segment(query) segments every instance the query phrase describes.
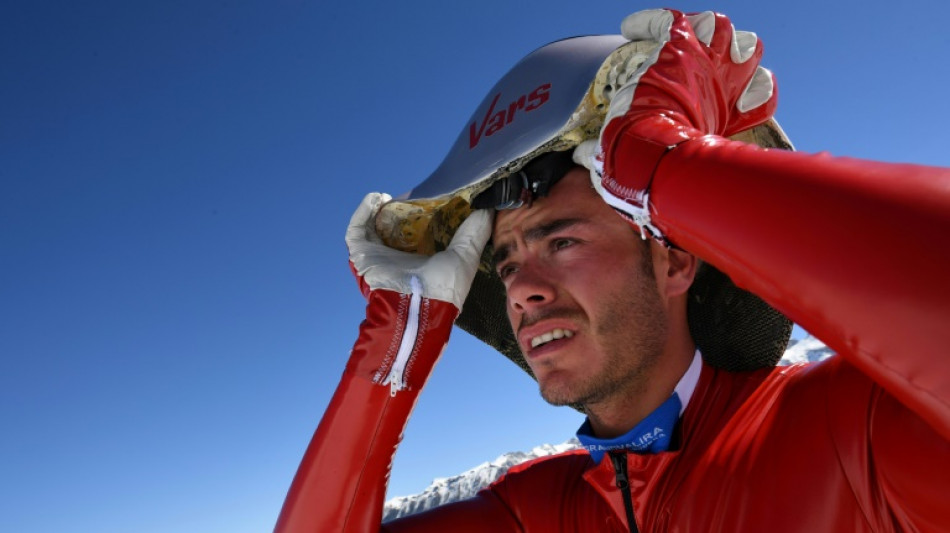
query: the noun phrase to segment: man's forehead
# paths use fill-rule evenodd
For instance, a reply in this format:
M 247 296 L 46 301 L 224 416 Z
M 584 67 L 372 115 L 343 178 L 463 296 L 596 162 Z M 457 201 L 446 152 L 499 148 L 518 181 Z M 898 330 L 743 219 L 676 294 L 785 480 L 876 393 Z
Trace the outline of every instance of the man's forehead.
M 590 220 L 590 216 L 584 216 L 583 211 L 565 206 L 561 208 L 538 209 L 534 212 L 527 212 L 521 217 L 514 216 L 508 217 L 499 213 L 496 218 L 491 238 L 495 241 L 503 240 L 518 235 L 529 240 L 541 233 L 546 234 Z M 536 209 L 537 205 L 530 208 L 520 208 L 523 209 Z

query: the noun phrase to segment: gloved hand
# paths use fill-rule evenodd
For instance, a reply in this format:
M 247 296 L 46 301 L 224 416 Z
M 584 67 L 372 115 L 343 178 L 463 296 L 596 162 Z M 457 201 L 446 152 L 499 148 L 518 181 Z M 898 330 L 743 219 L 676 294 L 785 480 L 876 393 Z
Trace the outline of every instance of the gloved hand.
M 446 305 L 435 305 L 433 300 L 451 304 L 452 309 L 439 311 L 438 316 L 452 315 L 444 321 L 449 328 L 461 309 L 476 273 L 482 251 L 491 234 L 492 213 L 488 210 L 475 210 L 461 225 L 447 248 L 430 257 L 396 250 L 385 245 L 376 233 L 374 220 L 379 208 L 392 198 L 387 194 L 369 193 L 351 219 L 346 235 L 351 264 L 364 295 L 369 301 L 367 316 L 389 316 L 384 322 L 394 329 L 395 339 L 387 348 L 367 351 L 374 354 L 368 359 L 359 359 L 364 375 L 368 372 L 374 382 L 390 386 L 393 396 L 400 390 L 422 386 L 442 350 L 419 350 L 420 338 L 427 337 L 434 340 L 426 326 L 434 323 L 435 310 Z M 414 367 L 411 379 L 409 370 Z
M 392 198 L 387 194 L 370 193 L 364 199 L 352 217 L 346 233 L 346 241 L 349 252 L 350 261 L 365 297 L 371 290 L 386 289 L 405 294 L 414 294 L 451 303 L 460 311 L 478 267 L 481 254 L 491 234 L 492 224 L 492 211 L 482 209 L 476 210 L 462 223 L 446 250 L 437 253 L 431 257 L 399 251 L 386 246 L 376 233 L 374 223 L 375 217 L 381 206 Z
M 614 86 L 619 88 L 611 98 L 605 123 L 599 141 L 587 141 L 575 150 L 574 159 L 591 170 L 595 187 L 607 203 L 629 215 L 642 230 L 661 240 L 663 235 L 650 221 L 649 190 L 653 175 L 663 156 L 681 143 L 708 135 L 729 136 L 764 122 L 773 115 L 777 101 L 776 87 L 771 73 L 758 65 L 763 51 L 755 33 L 736 31 L 724 15 L 708 12 L 686 15 L 677 11 L 659 9 L 639 12 L 626 17 L 621 26 L 623 36 L 631 40 L 652 40 L 659 43 L 658 48 L 636 69 L 627 74 L 622 71 Z

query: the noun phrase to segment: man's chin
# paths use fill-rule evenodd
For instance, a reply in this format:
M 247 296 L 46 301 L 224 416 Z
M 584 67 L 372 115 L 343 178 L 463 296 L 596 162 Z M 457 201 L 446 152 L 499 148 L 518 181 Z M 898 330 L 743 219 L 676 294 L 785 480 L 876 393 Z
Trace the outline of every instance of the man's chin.
M 546 402 L 554 406 L 558 406 L 575 405 L 579 403 L 579 395 L 568 387 L 563 386 L 563 384 L 557 384 L 557 386 L 550 384 L 545 384 L 540 387 L 540 395 Z

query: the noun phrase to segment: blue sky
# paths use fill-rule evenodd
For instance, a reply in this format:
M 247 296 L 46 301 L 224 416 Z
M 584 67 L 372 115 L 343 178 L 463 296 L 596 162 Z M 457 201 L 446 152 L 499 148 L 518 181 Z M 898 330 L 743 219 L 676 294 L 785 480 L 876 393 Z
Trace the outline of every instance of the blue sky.
M 432 172 L 487 90 L 521 57 L 544 43 L 571 35 L 617 32 L 623 15 L 649 5 L 617 1 L 551 2 L 191 2 L 32 2 L 5 2 L 0 21 L 0 530 L 22 532 L 249 532 L 270 530 L 301 455 L 335 387 L 363 313 L 363 302 L 347 267 L 343 235 L 350 213 L 369 190 L 403 193 Z M 677 9 L 724 11 L 740 29 L 757 31 L 767 46 L 763 63 L 776 73 L 781 95 L 777 117 L 801 151 L 950 166 L 946 142 L 948 69 L 950 8 L 943 0 L 803 2 L 680 2 Z M 508 451 L 569 439 L 581 420 L 575 412 L 545 406 L 531 381 L 503 358 L 457 330 L 416 410 L 395 463 L 390 495 L 417 492 L 434 477 L 451 475 Z

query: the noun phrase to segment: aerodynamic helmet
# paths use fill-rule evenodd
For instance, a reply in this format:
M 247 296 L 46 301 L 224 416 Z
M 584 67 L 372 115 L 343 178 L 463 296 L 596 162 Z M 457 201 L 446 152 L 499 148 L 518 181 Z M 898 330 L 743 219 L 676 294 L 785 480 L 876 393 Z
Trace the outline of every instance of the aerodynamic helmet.
M 610 85 L 624 69 L 635 70 L 658 45 L 650 41 L 629 41 L 618 34 L 567 38 L 539 48 L 518 62 L 491 90 L 476 109 L 439 167 L 416 187 L 383 207 L 376 218 L 376 230 L 389 247 L 428 255 L 445 248 L 457 228 L 474 207 L 515 208 L 537 196 L 544 196 L 549 188 L 571 165 L 570 154 L 579 143 L 599 137 L 612 91 L 619 89 Z M 735 286 L 726 275 L 704 263 L 689 292 L 688 315 L 690 331 L 706 362 L 718 368 L 735 371 L 774 366 L 784 353 L 791 331 L 791 322 L 758 297 Z M 491 265 L 492 247 L 489 243 L 457 324 L 531 373 L 519 348 L 507 317 L 505 288 Z M 792 149 L 792 145 L 774 119 L 731 138 L 771 148 Z

